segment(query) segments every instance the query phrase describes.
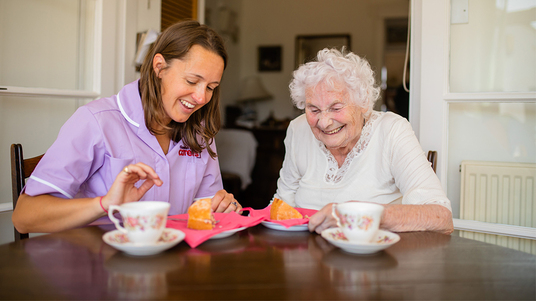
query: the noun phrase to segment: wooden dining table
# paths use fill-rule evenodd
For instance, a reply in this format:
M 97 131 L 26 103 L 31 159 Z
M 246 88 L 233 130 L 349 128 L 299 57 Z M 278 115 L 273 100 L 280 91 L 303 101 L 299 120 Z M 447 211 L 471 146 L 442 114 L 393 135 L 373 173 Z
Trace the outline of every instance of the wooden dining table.
M 219 300 L 536 300 L 536 256 L 507 248 L 457 236 L 426 232 L 399 233 L 401 240 L 385 250 L 369 255 L 350 254 L 336 248 L 318 234 L 306 232 L 288 232 L 269 229 L 260 224 L 225 238 L 207 241 L 194 248 L 183 242 L 160 254 L 142 257 L 128 255 L 106 244 L 102 238 L 103 234 L 114 229 L 112 225 L 86 227 L 34 237 L 17 242 L 0 245 L 0 299 L 5 300 Z

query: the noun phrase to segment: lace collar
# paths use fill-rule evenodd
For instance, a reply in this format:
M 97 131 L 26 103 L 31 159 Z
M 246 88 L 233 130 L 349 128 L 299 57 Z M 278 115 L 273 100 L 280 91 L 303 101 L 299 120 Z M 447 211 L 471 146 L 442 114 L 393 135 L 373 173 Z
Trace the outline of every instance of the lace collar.
M 327 183 L 334 184 L 339 183 L 344 177 L 353 159 L 354 158 L 365 150 L 369 143 L 372 133 L 372 127 L 374 123 L 381 115 L 381 113 L 373 111 L 370 117 L 366 122 L 362 130 L 361 135 L 358 141 L 351 151 L 347 155 L 343 164 L 339 169 L 338 164 L 335 158 L 322 142 L 318 141 L 319 146 L 326 156 L 328 163 L 328 168 L 325 175 L 325 180 Z

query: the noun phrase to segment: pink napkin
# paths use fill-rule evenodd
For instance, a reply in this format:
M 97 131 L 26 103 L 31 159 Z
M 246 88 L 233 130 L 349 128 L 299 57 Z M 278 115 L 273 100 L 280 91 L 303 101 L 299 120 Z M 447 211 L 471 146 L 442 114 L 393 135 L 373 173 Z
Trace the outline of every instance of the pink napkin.
M 294 208 L 305 217 L 301 219 L 278 220 L 274 220 L 270 219 L 270 211 L 271 205 L 263 209 L 257 210 L 249 208 L 242 209 L 250 211 L 250 217 L 257 217 L 262 216 L 264 220 L 282 225 L 288 228 L 297 225 L 306 224 L 309 222 L 309 218 L 319 210 L 300 208 Z
M 181 214 L 168 217 L 173 218 L 184 219 L 184 221 L 180 221 L 168 220 L 165 227 L 177 229 L 185 233 L 185 240 L 193 249 L 211 237 L 222 232 L 242 227 L 251 227 L 260 223 L 265 218 L 261 216 L 252 217 L 254 216 L 245 217 L 233 212 L 230 213 L 214 213 L 215 220 L 219 221 L 212 230 L 196 230 L 187 228 L 187 222 L 188 214 Z

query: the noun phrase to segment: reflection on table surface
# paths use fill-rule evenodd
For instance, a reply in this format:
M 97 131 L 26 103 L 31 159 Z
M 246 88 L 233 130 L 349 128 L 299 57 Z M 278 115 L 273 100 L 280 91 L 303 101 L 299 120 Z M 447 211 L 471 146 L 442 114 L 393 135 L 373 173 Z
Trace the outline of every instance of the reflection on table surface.
M 268 229 L 260 225 L 237 233 L 227 238 L 207 241 L 193 250 L 184 242 L 158 255 L 143 257 L 129 256 L 103 243 L 102 235 L 114 228 L 108 226 L 86 227 L 33 238 L 0 246 L 0 299 L 173 299 L 177 300 L 208 299 L 294 299 L 311 300 L 362 299 L 411 300 L 450 299 L 495 300 L 514 299 L 535 300 L 536 256 L 489 244 L 457 237 L 428 232 L 400 233 L 401 241 L 382 252 L 370 255 L 349 254 L 335 247 L 318 235 L 307 232 L 286 232 Z

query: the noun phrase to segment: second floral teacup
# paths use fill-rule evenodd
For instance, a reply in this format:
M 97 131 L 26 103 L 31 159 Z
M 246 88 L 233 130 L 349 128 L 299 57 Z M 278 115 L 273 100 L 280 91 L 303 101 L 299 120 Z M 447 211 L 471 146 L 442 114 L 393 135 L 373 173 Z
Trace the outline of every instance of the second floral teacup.
M 332 215 L 337 220 L 337 224 L 347 239 L 350 241 L 358 243 L 367 243 L 371 241 L 379 228 L 380 222 L 384 208 L 382 205 L 372 203 L 354 202 L 349 202 L 345 203 L 332 205 Z

